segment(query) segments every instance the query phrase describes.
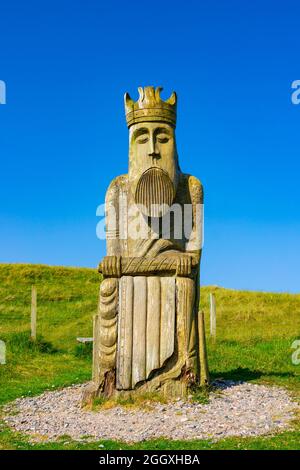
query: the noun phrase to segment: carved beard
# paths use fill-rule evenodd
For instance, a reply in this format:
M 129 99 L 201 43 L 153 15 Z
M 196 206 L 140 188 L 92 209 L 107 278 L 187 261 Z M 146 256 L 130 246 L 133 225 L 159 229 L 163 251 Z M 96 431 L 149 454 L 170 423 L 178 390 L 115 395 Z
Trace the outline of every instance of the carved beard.
M 175 194 L 174 186 L 168 174 L 159 168 L 154 167 L 145 171 L 140 178 L 137 185 L 135 195 L 135 200 L 136 204 L 141 205 L 141 209 L 144 214 L 150 217 L 160 217 L 166 214 L 173 202 Z

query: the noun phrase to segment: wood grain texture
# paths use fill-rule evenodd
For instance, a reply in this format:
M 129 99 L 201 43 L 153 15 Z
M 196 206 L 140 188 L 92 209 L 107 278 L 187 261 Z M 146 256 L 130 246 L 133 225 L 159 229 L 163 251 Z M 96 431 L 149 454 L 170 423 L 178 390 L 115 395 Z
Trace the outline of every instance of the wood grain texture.
M 132 355 L 133 333 L 133 309 L 134 287 L 133 277 L 129 276 L 123 276 L 120 281 L 119 314 L 118 339 L 117 366 L 117 389 L 130 389 L 132 382 Z
M 146 333 L 147 311 L 147 278 L 143 276 L 134 278 L 134 294 L 133 317 L 133 336 L 132 359 L 132 388 L 139 382 L 145 380 L 146 376 Z
M 146 342 L 146 375 L 148 379 L 150 372 L 160 367 L 160 336 L 161 302 L 161 285 L 159 277 L 148 277 L 147 284 L 147 290 L 148 294 L 147 299 L 147 319 Z

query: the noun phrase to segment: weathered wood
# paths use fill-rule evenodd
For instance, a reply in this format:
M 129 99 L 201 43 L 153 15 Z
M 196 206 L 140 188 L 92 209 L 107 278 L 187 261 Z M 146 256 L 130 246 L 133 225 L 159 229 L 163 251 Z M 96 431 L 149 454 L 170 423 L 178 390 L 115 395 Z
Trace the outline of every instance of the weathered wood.
M 118 390 L 132 389 L 136 383 L 149 378 L 151 372 L 160 368 L 164 363 L 174 353 L 175 323 L 175 314 L 176 310 L 175 299 L 175 278 L 161 277 L 140 277 L 122 276 L 120 283 L 118 334 L 118 344 L 116 381 Z
M 133 330 L 133 300 L 134 292 L 133 277 L 129 276 L 123 276 L 120 281 L 120 288 L 118 330 L 117 368 L 117 389 L 130 389 L 132 381 L 132 352 Z
M 200 370 L 200 385 L 203 386 L 208 385 L 210 380 L 209 375 L 208 362 L 206 345 L 205 324 L 204 311 L 200 310 L 198 314 L 199 341 L 199 348 Z
M 160 272 L 166 272 L 170 274 L 175 274 L 177 270 L 177 258 L 175 257 L 166 256 L 166 259 L 160 258 L 159 260 L 155 259 L 150 259 L 143 257 L 132 257 L 128 258 L 124 257 L 120 260 L 120 267 L 119 265 L 120 273 L 118 270 L 115 274 L 111 274 L 111 277 L 123 275 L 145 275 L 145 273 L 151 273 L 156 274 Z M 198 266 L 199 261 L 197 257 L 191 257 L 191 268 L 194 268 Z M 97 270 L 101 273 L 103 273 L 103 263 L 100 263 Z
M 172 355 L 174 351 L 175 333 L 175 316 L 176 310 L 175 287 L 175 278 L 167 277 L 160 278 L 161 282 L 161 315 L 160 338 L 160 366 Z
M 134 297 L 133 320 L 133 334 L 132 357 L 132 384 L 133 386 L 146 378 L 146 325 L 147 303 L 147 277 L 136 277 L 134 280 Z
M 100 322 L 100 316 L 101 315 L 97 314 L 93 316 L 93 339 L 94 337 L 93 346 L 93 380 L 97 387 L 99 384 L 99 377 L 100 363 L 99 359 L 100 353 L 100 330 L 99 326 Z
M 34 340 L 36 340 L 37 323 L 37 294 L 36 287 L 34 286 L 32 286 L 31 305 L 31 338 Z
M 99 265 L 99 270 L 102 274 L 102 282 L 100 290 L 100 338 L 96 347 L 99 351 L 98 394 L 117 394 L 158 392 L 171 397 L 184 397 L 193 386 L 199 383 L 199 339 L 198 334 L 199 276 L 202 242 L 203 187 L 200 181 L 192 175 L 181 172 L 177 161 L 175 127 L 176 119 L 176 96 L 174 92 L 166 102 L 160 98 L 160 87 L 139 87 L 140 98 L 136 103 L 126 93 L 125 98 L 126 117 L 129 130 L 129 165 L 128 172 L 114 179 L 109 186 L 105 197 L 107 254 Z M 153 158 L 161 153 L 160 165 L 155 165 Z M 162 122 L 167 138 L 160 139 L 159 135 L 162 131 Z M 143 158 L 145 152 L 152 157 L 147 159 Z M 147 133 L 148 138 L 137 137 Z
M 198 353 L 197 349 L 197 344 L 195 340 L 195 333 L 199 334 L 195 330 L 195 321 L 193 309 L 195 297 L 195 284 L 193 280 L 185 277 L 180 277 L 176 279 L 176 285 L 177 313 L 176 326 L 177 330 L 179 363 L 181 364 L 181 375 L 183 382 L 189 385 L 194 385 L 196 380 L 196 358 Z
M 160 327 L 161 305 L 161 299 L 160 278 L 151 276 L 147 280 L 147 291 L 151 294 L 147 296 L 147 320 L 146 343 L 146 350 L 147 355 L 146 360 L 146 373 L 147 379 L 152 370 L 160 368 Z
M 214 342 L 216 339 L 216 304 L 215 295 L 212 293 L 210 293 L 210 334 Z

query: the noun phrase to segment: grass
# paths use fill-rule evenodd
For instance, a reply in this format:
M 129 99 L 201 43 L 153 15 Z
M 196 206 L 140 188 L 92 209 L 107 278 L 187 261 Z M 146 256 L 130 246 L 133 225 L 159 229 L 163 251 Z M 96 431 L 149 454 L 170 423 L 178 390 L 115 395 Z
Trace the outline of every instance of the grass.
M 167 403 L 167 400 L 159 394 L 154 392 L 146 392 L 137 396 L 133 396 L 130 394 L 126 396 L 120 396 L 109 398 L 101 397 L 94 400 L 92 407 L 93 411 L 108 409 L 112 408 L 116 406 L 120 406 L 131 409 L 140 408 L 151 410 L 156 403 Z
M 0 339 L 5 341 L 7 349 L 7 365 L 0 365 L 0 405 L 19 397 L 35 395 L 47 389 L 52 389 L 89 380 L 91 376 L 91 345 L 76 344 L 76 337 L 92 337 L 92 316 L 96 313 L 100 278 L 95 269 L 21 265 L 0 265 Z M 209 310 L 208 297 L 210 292 L 215 293 L 217 308 L 217 344 L 208 340 L 209 365 L 212 378 L 243 380 L 280 385 L 290 389 L 297 400 L 300 396 L 300 366 L 293 365 L 291 360 L 293 340 L 300 338 L 300 295 L 238 291 L 214 287 L 202 287 L 201 292 L 201 307 L 205 312 L 207 323 Z M 299 448 L 300 427 L 298 419 L 293 430 L 274 436 L 246 439 L 237 438 L 224 440 L 214 443 L 207 441 L 149 441 L 131 446 L 110 441 L 94 443 L 76 443 L 67 438 L 55 443 L 31 445 L 27 437 L 11 431 L 3 425 L 0 429 L 0 449 L 58 449 L 99 449 L 99 444 L 108 449 L 247 449 L 288 449 Z M 31 342 L 29 333 L 31 290 L 32 284 L 36 285 L 38 298 L 38 338 L 36 343 Z M 205 402 L 206 398 L 201 392 L 195 399 Z

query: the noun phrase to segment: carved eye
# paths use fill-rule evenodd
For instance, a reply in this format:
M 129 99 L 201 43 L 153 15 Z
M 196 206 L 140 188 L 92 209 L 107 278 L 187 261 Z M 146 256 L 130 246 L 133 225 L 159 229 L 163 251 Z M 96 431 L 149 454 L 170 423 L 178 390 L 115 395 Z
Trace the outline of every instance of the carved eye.
M 137 143 L 139 144 L 143 144 L 147 142 L 148 142 L 149 139 L 147 135 L 143 135 L 139 137 L 136 140 Z
M 169 140 L 169 136 L 166 134 L 159 134 L 157 137 L 158 142 L 163 143 L 167 143 Z

